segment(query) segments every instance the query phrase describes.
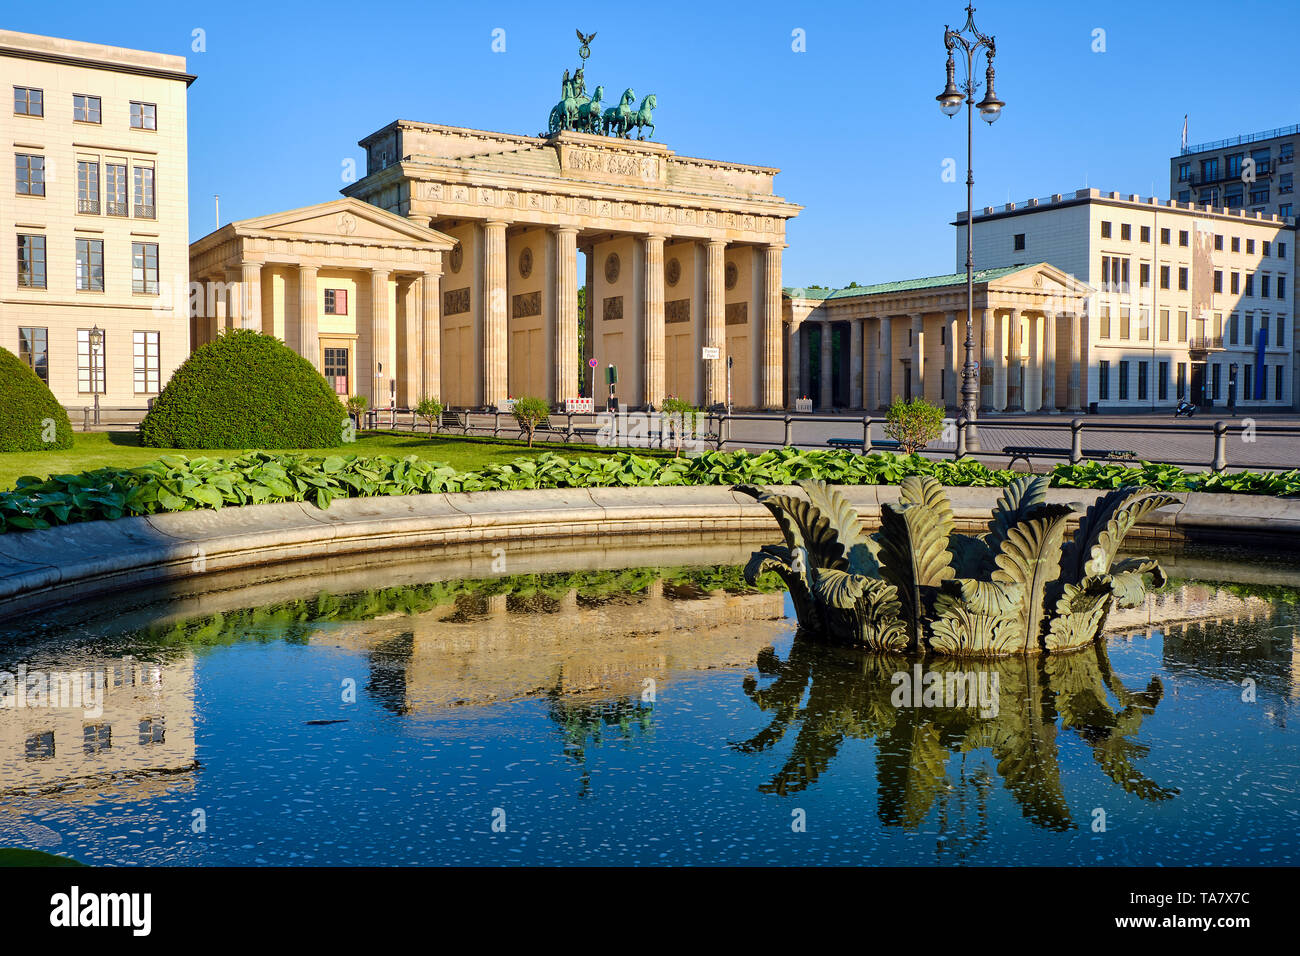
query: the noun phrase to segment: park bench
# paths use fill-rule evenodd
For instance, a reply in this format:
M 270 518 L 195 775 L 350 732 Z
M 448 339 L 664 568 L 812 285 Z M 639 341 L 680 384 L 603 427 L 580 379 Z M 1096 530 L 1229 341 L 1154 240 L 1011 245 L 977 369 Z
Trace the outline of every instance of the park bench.
M 440 430 L 460 429 L 463 435 L 467 433 L 467 427 L 466 416 L 462 413 L 454 411 L 450 409 L 444 409 L 442 413 L 439 425 Z
M 829 448 L 853 450 L 861 450 L 864 442 L 860 439 L 838 438 L 829 438 L 826 443 Z M 872 439 L 870 443 L 870 450 L 880 450 L 899 451 L 900 447 L 898 441 L 885 439 Z
M 1009 455 L 1008 468 L 1012 468 L 1016 460 L 1024 460 L 1028 469 L 1032 470 L 1031 456 L 1069 459 L 1071 453 L 1070 449 L 1064 448 L 1037 446 L 1005 446 L 1003 452 Z M 1136 451 L 1121 449 L 1084 449 L 1082 453 L 1084 459 L 1092 459 L 1110 461 L 1127 461 L 1137 459 Z
M 600 430 L 601 426 L 595 424 L 583 425 L 574 425 L 570 428 L 564 425 L 557 426 L 552 423 L 548 415 L 539 422 L 534 431 L 534 438 L 541 436 L 546 436 L 548 440 L 569 441 L 575 438 L 579 440 L 591 440 Z

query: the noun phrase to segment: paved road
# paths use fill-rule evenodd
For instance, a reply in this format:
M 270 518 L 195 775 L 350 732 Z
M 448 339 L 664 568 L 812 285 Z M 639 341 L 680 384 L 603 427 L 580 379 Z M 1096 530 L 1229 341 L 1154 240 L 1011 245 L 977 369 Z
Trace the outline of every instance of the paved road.
M 1083 449 L 1087 453 L 1107 449 L 1132 450 L 1140 460 L 1174 463 L 1192 467 L 1209 467 L 1214 454 L 1213 416 L 1174 420 L 1169 414 L 1134 416 L 1084 415 Z M 1290 413 L 1222 418 L 1229 426 L 1225 449 L 1229 468 L 1300 468 L 1300 417 Z M 979 422 L 981 452 L 977 457 L 993 466 L 1005 467 L 1009 456 L 1002 450 L 1007 446 L 1022 445 L 1069 451 L 1071 415 L 989 415 Z M 852 414 L 830 416 L 792 416 L 792 444 L 802 448 L 824 447 L 828 438 L 863 439 L 863 418 Z M 725 448 L 759 451 L 785 444 L 786 426 L 783 416 L 752 415 L 729 421 Z M 628 439 L 615 441 L 606 435 L 602 443 L 645 447 L 645 439 L 639 437 L 635 416 L 628 416 Z M 492 435 L 495 418 L 488 414 L 470 416 L 471 433 Z M 514 438 L 518 433 L 511 416 L 499 416 L 499 435 Z M 933 444 L 926 453 L 942 456 L 955 452 L 953 440 Z M 883 424 L 877 417 L 869 427 L 872 439 L 884 439 Z M 600 421 L 589 416 L 574 416 L 574 424 L 591 427 Z M 1034 462 L 1039 471 L 1061 459 L 1046 455 Z M 563 430 L 565 417 L 555 415 L 554 424 Z M 1290 433 L 1272 434 L 1268 429 L 1290 429 Z M 563 435 L 551 435 L 548 440 L 562 439 Z

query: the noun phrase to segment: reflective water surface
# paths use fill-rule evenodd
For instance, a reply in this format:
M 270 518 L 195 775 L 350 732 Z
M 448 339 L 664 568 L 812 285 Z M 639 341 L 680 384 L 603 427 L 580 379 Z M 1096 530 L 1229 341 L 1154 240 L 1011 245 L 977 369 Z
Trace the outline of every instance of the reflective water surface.
M 1300 701 L 1300 617 L 1290 572 L 1257 578 L 1283 584 L 1204 579 L 1202 565 L 1172 566 L 1173 584 L 1142 608 L 1112 615 L 1108 644 L 1074 655 L 1002 662 L 918 661 L 823 647 L 797 637 L 783 591 L 747 588 L 734 565 L 665 569 L 554 571 L 446 581 L 415 580 L 391 569 L 302 583 L 256 605 L 248 587 L 168 600 L 125 599 L 70 617 L 17 621 L 0 627 L 0 846 L 43 849 L 99 864 L 818 863 L 910 865 L 1300 863 L 1300 737 L 1289 710 Z

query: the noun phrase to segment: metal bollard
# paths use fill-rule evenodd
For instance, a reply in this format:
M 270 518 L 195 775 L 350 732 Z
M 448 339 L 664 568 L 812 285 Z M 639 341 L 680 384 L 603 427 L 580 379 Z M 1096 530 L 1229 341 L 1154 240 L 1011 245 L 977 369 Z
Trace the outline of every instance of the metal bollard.
M 868 454 L 871 448 L 870 431 L 870 427 L 872 420 L 869 416 L 863 416 L 862 422 L 863 426 L 862 449 L 861 454 Z
M 494 410 L 493 415 L 494 422 L 493 429 L 493 435 L 494 439 L 499 438 L 500 432 L 500 422 L 501 414 L 499 410 Z
M 783 442 L 786 447 L 793 446 L 793 420 L 791 415 L 787 414 L 784 418 L 784 437 Z
M 964 416 L 959 415 L 956 421 L 956 444 L 954 458 L 959 459 L 966 457 L 967 453 L 966 440 L 966 434 L 967 420 Z
M 1214 457 L 1211 465 L 1213 472 L 1223 472 L 1227 466 L 1226 444 L 1228 428 L 1228 423 L 1221 420 L 1214 423 Z
M 1070 424 L 1071 430 L 1071 441 L 1070 464 L 1078 464 L 1083 461 L 1082 442 L 1082 433 L 1084 426 L 1084 421 L 1080 418 L 1073 418 Z

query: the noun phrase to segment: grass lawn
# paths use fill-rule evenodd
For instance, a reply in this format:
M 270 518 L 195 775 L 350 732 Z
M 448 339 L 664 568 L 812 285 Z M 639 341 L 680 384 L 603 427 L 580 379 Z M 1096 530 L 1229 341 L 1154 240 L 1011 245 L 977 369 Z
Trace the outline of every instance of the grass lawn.
M 29 475 L 43 478 L 57 474 L 71 474 L 103 467 L 133 467 L 147 463 L 167 454 L 215 458 L 235 457 L 248 450 L 193 450 L 141 447 L 139 434 L 133 431 L 76 433 L 73 449 L 47 452 L 0 452 L 0 490 L 11 490 L 19 477 Z M 517 457 L 551 451 L 571 457 L 611 454 L 627 449 L 540 443 L 530 450 L 524 442 L 473 438 L 431 437 L 408 433 L 378 432 L 361 434 L 355 443 L 331 449 L 306 449 L 308 453 L 320 455 L 349 454 L 402 457 L 409 455 L 446 462 L 461 471 L 472 471 L 491 464 L 507 462 Z M 640 455 L 657 456 L 663 452 L 639 450 Z

